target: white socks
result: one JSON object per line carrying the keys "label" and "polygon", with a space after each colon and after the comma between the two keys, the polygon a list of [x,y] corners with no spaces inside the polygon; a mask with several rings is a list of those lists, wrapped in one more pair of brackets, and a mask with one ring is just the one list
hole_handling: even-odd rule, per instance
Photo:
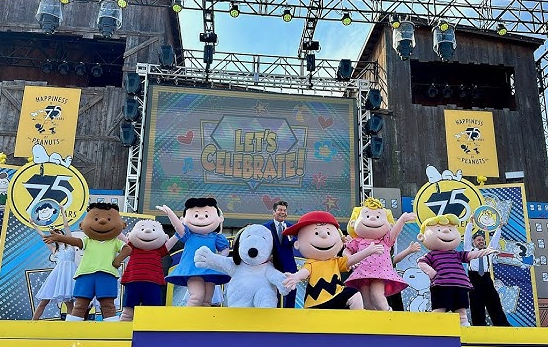
{"label": "white socks", "polygon": [[67,313],[65,320],[66,321],[84,321],[84,318],[83,317],[79,317],[68,314]]}

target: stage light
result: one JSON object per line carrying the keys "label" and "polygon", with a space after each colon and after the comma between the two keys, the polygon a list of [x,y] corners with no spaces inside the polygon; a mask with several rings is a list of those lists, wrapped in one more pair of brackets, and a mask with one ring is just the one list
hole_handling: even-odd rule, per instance
{"label": "stage light", "polygon": [[127,7],[128,3],[127,4],[127,0],[117,0],[117,4],[119,8],[123,9]]}
{"label": "stage light", "polygon": [[141,89],[141,80],[139,75],[135,72],[127,72],[124,78],[124,86],[127,93],[131,95],[134,95],[139,93]]}
{"label": "stage light", "polygon": [[[445,25],[440,24],[432,29],[433,33],[433,49],[436,54],[440,57],[442,61],[449,61],[452,57],[456,48],[456,39],[454,26],[444,21]],[[442,31],[442,27],[446,29]]]}
{"label": "stage light", "polygon": [[341,59],[339,63],[337,71],[337,80],[340,81],[349,81],[351,78],[352,73],[353,69],[352,67],[351,60],[347,59]]}
{"label": "stage light", "polygon": [[159,50],[158,53],[159,64],[164,68],[171,68],[175,66],[175,56],[173,48],[171,45],[162,45]]}
{"label": "stage light", "polygon": [[460,99],[464,99],[467,98],[468,94],[467,89],[462,83],[459,88],[459,97]]}
{"label": "stage light", "polygon": [[352,22],[352,18],[351,20],[350,13],[347,11],[345,11],[342,16],[341,21],[344,26],[347,26],[351,24]]}
{"label": "stage light", "polygon": [[111,38],[116,30],[120,29],[122,25],[122,10],[118,6],[114,0],[102,0],[101,5],[97,19],[98,28],[104,38]]}
{"label": "stage light", "polygon": [[413,23],[409,21],[401,21],[398,27],[393,29],[393,47],[396,51],[402,60],[407,60],[412,55],[413,49],[415,46],[415,39],[414,35],[415,27]]}
{"label": "stage light", "polygon": [[497,26],[497,34],[501,36],[503,36],[507,34],[507,30],[503,23],[499,23]]}
{"label": "stage light", "polygon": [[57,0],[40,0],[36,16],[35,17],[39,23],[41,28],[45,33],[49,35],[53,34],[63,19],[62,14],[62,4]]}
{"label": "stage light", "polygon": [[445,98],[451,98],[453,96],[453,92],[451,87],[450,87],[447,83],[442,91],[442,96]]}
{"label": "stage light", "polygon": [[133,123],[129,122],[122,122],[120,126],[120,142],[121,140],[123,146],[126,147],[130,147],[136,145],[137,143],[138,138]]}
{"label": "stage light", "polygon": [[101,77],[103,73],[103,70],[100,64],[97,64],[93,66],[90,71],[91,75],[96,78]]}
{"label": "stage light", "polygon": [[289,22],[291,21],[293,17],[291,11],[291,9],[287,8],[283,10],[282,18],[284,22]]}
{"label": "stage light", "polygon": [[303,47],[302,47],[304,51],[318,51],[320,48],[319,41],[307,41],[303,42]]}
{"label": "stage light", "polygon": [[382,130],[384,123],[384,121],[382,115],[375,113],[371,113],[369,119],[366,121],[365,126],[365,131],[368,135],[372,135],[377,134]]}
{"label": "stage light", "polygon": [[428,97],[433,98],[437,97],[439,93],[439,92],[437,88],[433,82],[428,88],[427,93]]}
{"label": "stage light", "polygon": [[66,4],[70,3],[70,0],[59,0],[60,3],[64,5],[68,5]]}
{"label": "stage light", "polygon": [[399,28],[401,24],[399,15],[398,14],[394,14],[390,16],[390,24],[393,29],[397,29]]}
{"label": "stage light", "polygon": [[217,35],[217,34],[211,31],[203,33],[201,33],[199,34],[199,38],[200,42],[209,43],[217,43],[218,36]]}
{"label": "stage light", "polygon": [[240,15],[240,11],[238,5],[237,5],[233,3],[231,6],[229,13],[232,18],[236,18]]}
{"label": "stage light", "polygon": [[69,65],[65,60],[58,65],[58,70],[61,75],[67,75],[70,69],[70,67]]}
{"label": "stage light", "polygon": [[136,122],[140,120],[139,104],[138,100],[131,98],[127,98],[124,105],[123,104],[123,109],[124,119],[127,121],[132,122]]}
{"label": "stage light", "polygon": [[41,64],[41,68],[42,72],[48,74],[52,72],[54,68],[53,62],[49,60],[47,60]]}
{"label": "stage light", "polygon": [[370,89],[367,93],[366,95],[365,102],[364,106],[366,110],[376,110],[380,108],[382,102],[382,98],[381,93],[379,89]]}
{"label": "stage light", "polygon": [[315,54],[308,54],[307,52],[306,57],[306,65],[307,71],[311,72],[315,70],[316,69],[315,60]]}
{"label": "stage light", "polygon": [[86,73],[86,65],[84,63],[80,62],[75,67],[75,71],[78,76],[84,76]]}
{"label": "stage light", "polygon": [[376,159],[380,159],[381,156],[384,148],[383,139],[380,137],[373,135],[370,139],[369,143],[366,145],[365,149],[365,153],[368,158]]}
{"label": "stage light", "polygon": [[449,29],[450,25],[447,21],[443,20],[440,20],[438,24],[438,28],[443,32],[447,31]]}
{"label": "stage light", "polygon": [[208,65],[212,64],[213,62],[214,46],[212,45],[205,45],[204,48],[204,53],[203,62]]}
{"label": "stage light", "polygon": [[172,5],[171,7],[174,12],[178,13],[182,11],[182,1],[180,0],[173,0]]}
{"label": "stage light", "polygon": [[472,99],[477,101],[478,100],[481,98],[481,93],[479,87],[477,85],[473,85],[471,89],[472,89],[471,94]]}

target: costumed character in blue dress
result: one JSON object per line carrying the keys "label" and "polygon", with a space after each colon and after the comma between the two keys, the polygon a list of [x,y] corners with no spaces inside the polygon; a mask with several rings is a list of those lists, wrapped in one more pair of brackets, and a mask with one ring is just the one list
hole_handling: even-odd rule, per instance
{"label": "costumed character in blue dress", "polygon": [[179,240],[185,244],[179,265],[166,277],[166,281],[176,285],[187,286],[189,295],[187,306],[211,306],[211,302],[215,285],[227,283],[231,277],[214,270],[195,267],[194,258],[196,250],[202,246],[206,246],[213,252],[228,256],[229,248],[229,242],[221,232],[221,226],[224,218],[214,198],[191,198],[186,201],[183,215],[180,220],[171,209],[165,205],[156,207],[167,215],[175,229]]}

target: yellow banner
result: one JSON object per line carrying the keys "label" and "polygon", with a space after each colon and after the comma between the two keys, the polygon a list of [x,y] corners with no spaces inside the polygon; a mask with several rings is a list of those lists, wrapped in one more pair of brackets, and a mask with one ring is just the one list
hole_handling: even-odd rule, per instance
{"label": "yellow banner", "polygon": [[73,156],[75,136],[81,92],[81,89],[44,87],[40,86],[26,86],[24,92],[14,154],[15,157],[29,157],[33,155],[32,150],[33,146],[37,144],[42,145],[48,154],[59,153],[62,157]]}
{"label": "yellow banner", "polygon": [[446,140],[447,144],[448,166],[451,171],[455,172],[460,169],[464,176],[474,176],[499,177],[499,172],[494,129],[492,112],[478,111],[445,110]]}

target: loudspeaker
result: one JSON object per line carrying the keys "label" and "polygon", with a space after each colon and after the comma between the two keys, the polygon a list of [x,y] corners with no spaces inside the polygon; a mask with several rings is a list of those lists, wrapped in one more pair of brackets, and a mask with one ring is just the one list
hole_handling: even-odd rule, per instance
{"label": "loudspeaker", "polygon": [[368,110],[376,110],[380,108],[382,100],[382,97],[379,89],[370,89],[367,94],[366,96],[365,107]]}
{"label": "loudspeaker", "polygon": [[162,45],[158,51],[158,55],[159,63],[162,67],[167,68],[173,67],[175,64],[175,56],[173,48],[171,45]]}
{"label": "loudspeaker", "polygon": [[382,130],[384,122],[382,115],[374,113],[371,113],[370,117],[367,121],[365,125],[365,129],[367,134],[370,135],[376,134],[380,132]]}
{"label": "loudspeaker", "polygon": [[370,142],[366,145],[365,149],[365,153],[368,158],[377,159],[381,157],[384,147],[382,138],[375,136],[370,137]]}
{"label": "loudspeaker", "polygon": [[315,54],[307,54],[306,57],[307,71],[311,72],[315,70],[316,67],[315,62]]}
{"label": "loudspeaker", "polygon": [[139,121],[141,117],[141,113],[139,111],[139,104],[137,100],[132,98],[127,98],[123,107],[123,111],[125,120],[131,122],[135,122]]}
{"label": "loudspeaker", "polygon": [[205,45],[204,48],[204,53],[203,62],[206,64],[212,64],[213,60],[214,46],[212,45]]}
{"label": "loudspeaker", "polygon": [[141,80],[139,75],[135,72],[129,72],[125,74],[124,83],[127,94],[134,95],[139,93],[141,89]]}
{"label": "loudspeaker", "polygon": [[136,145],[138,140],[134,125],[132,123],[128,122],[122,122],[120,126],[120,138],[121,142],[124,147],[130,147]]}
{"label": "loudspeaker", "polygon": [[347,59],[342,59],[339,64],[337,72],[337,80],[340,81],[349,81],[351,77],[353,69],[352,67],[351,60]]}

